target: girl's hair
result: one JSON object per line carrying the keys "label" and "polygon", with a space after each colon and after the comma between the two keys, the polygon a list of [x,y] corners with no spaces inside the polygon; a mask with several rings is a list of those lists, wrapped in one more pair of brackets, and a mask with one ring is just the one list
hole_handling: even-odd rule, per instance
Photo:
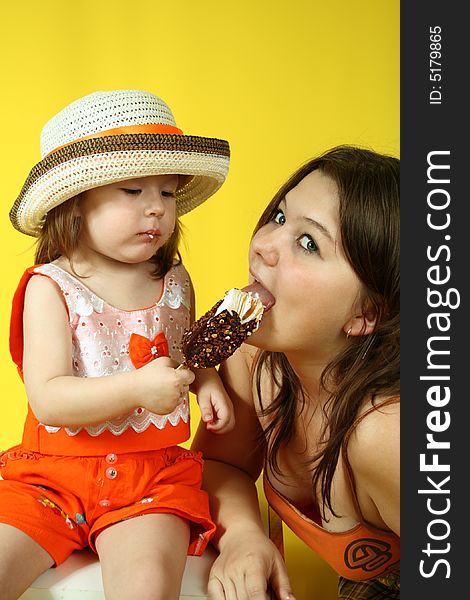
{"label": "girl's hair", "polygon": [[[41,264],[51,262],[62,256],[67,257],[70,261],[73,270],[73,253],[77,248],[81,230],[82,222],[75,209],[80,200],[80,194],[54,208],[48,212],[42,229],[37,241],[35,257],[35,264]],[[162,278],[175,263],[181,263],[181,257],[178,249],[181,236],[181,223],[176,219],[175,229],[167,242],[157,252],[151,259],[155,266],[153,273],[154,278]]]}
{"label": "girl's hair", "polygon": [[[372,305],[376,311],[377,323],[373,334],[350,338],[347,348],[333,359],[322,373],[321,384],[330,396],[325,407],[327,417],[320,450],[309,462],[313,467],[313,489],[321,491],[323,517],[327,506],[334,515],[331,503],[331,485],[344,439],[357,417],[360,409],[368,399],[389,398],[399,395],[400,292],[399,287],[399,160],[395,157],[379,154],[373,151],[351,146],[339,146],[308,162],[295,172],[276,194],[263,213],[253,233],[273,219],[279,204],[288,192],[310,173],[318,169],[335,181],[339,196],[339,217],[342,242],[347,259],[362,283],[365,291],[364,307]],[[280,475],[278,452],[294,436],[298,416],[305,406],[307,399],[300,381],[283,353],[261,351],[254,372],[263,415],[270,416],[269,423],[264,433],[267,444],[267,461],[274,472]],[[269,407],[263,408],[261,394],[261,378],[263,370],[267,370],[279,391]]]}

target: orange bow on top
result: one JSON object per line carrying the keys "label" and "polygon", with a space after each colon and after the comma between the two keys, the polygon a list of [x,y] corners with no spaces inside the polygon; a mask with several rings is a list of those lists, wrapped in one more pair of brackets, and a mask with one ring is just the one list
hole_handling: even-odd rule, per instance
{"label": "orange bow on top", "polygon": [[152,341],[147,338],[138,334],[134,333],[131,335],[129,343],[129,352],[130,358],[135,368],[139,368],[147,364],[156,358],[164,356],[169,356],[168,342],[163,332],[159,332]]}

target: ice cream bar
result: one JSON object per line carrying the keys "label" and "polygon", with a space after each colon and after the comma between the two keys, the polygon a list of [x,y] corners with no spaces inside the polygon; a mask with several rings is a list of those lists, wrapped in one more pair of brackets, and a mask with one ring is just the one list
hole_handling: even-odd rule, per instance
{"label": "ice cream bar", "polygon": [[258,329],[265,308],[259,294],[253,290],[253,285],[243,289],[232,288],[225,295],[223,299],[218,301],[212,308],[196,321],[189,329],[184,332],[182,340],[182,351],[184,358],[184,364],[189,367],[202,368],[214,367],[231,356],[235,351],[252,333]]}

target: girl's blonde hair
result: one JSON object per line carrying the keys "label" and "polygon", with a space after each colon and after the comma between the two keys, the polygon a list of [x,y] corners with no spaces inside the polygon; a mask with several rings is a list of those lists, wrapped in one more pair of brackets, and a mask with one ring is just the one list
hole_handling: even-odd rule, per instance
{"label": "girl's blonde hair", "polygon": [[[54,208],[47,213],[45,221],[37,240],[35,256],[35,263],[40,264],[52,262],[61,256],[67,257],[73,269],[73,255],[78,246],[82,225],[82,221],[76,209],[82,195],[77,195]],[[164,246],[160,248],[150,261],[156,265],[152,275],[156,278],[162,278],[173,265],[181,263],[181,257],[178,250],[181,236],[181,223],[176,219],[175,228],[171,236]]]}

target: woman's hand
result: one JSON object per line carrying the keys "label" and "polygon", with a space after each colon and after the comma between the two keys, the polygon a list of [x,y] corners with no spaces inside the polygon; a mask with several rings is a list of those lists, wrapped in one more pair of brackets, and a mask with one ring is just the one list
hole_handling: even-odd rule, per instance
{"label": "woman's hand", "polygon": [[274,593],[273,598],[280,600],[295,600],[287,573],[285,564],[278,550],[263,532],[254,531],[248,534],[245,530],[242,536],[231,535],[230,541],[224,540],[221,544],[221,551],[211,570],[208,585],[209,600],[268,600],[270,588]]}
{"label": "woman's hand", "polygon": [[220,367],[219,372],[226,391],[234,406],[235,418],[234,428],[227,433],[219,434],[207,430],[205,423],[201,420],[191,448],[204,452],[203,488],[208,492],[211,508],[211,515],[217,527],[212,543],[220,552],[211,570],[208,586],[209,599],[214,600],[270,600],[270,590],[274,591],[272,600],[295,600],[283,559],[276,547],[267,537],[261,516],[256,484],[264,464],[265,446],[261,441],[262,432],[253,399],[253,386],[251,378],[253,350],[243,345]]}

